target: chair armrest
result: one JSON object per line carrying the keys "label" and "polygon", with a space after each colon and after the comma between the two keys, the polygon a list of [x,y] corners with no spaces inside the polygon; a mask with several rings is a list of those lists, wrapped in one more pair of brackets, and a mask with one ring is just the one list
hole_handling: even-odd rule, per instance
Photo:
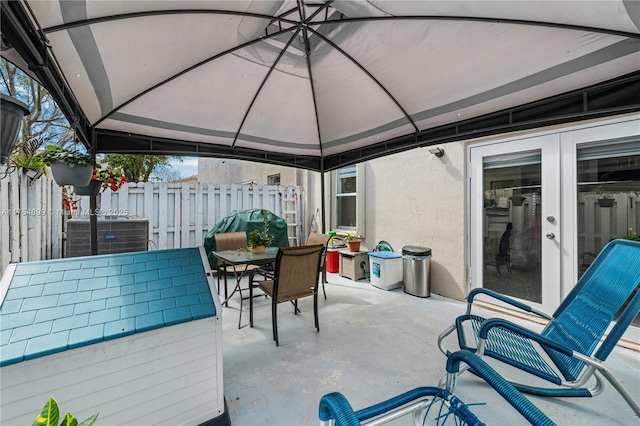
{"label": "chair armrest", "polygon": [[360,423],[346,397],[338,392],[333,392],[322,397],[319,404],[319,417],[322,422],[327,422],[332,419],[335,419],[336,425],[343,426],[358,426]]}
{"label": "chair armrest", "polygon": [[555,423],[550,419],[523,395],[510,383],[480,358],[476,355],[468,351],[456,351],[449,355],[447,359],[446,369],[449,374],[456,374],[460,369],[460,363],[463,362],[470,366],[477,375],[483,379],[490,385],[522,415],[532,424],[539,425],[554,425]]}
{"label": "chair armrest", "polygon": [[537,310],[525,304],[507,296],[485,288],[478,288],[471,290],[467,298],[468,304],[469,304],[468,308],[467,313],[470,313],[471,307],[475,297],[480,294],[486,295],[492,297],[517,308],[529,313],[532,313],[548,320],[554,319],[551,316],[543,312]]}
{"label": "chair armrest", "polygon": [[557,342],[530,330],[506,320],[498,318],[493,318],[484,321],[478,334],[479,339],[486,340],[489,332],[492,328],[503,328],[527,338],[536,342],[542,346],[556,351],[573,358],[574,350]]}

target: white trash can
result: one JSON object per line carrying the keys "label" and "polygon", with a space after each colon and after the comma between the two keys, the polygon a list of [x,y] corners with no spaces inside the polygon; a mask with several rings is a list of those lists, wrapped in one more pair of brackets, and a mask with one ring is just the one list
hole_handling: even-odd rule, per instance
{"label": "white trash can", "polygon": [[370,264],[369,273],[370,271],[371,284],[383,290],[389,290],[402,287],[402,271],[402,255],[397,253],[381,251],[379,252],[369,252]]}

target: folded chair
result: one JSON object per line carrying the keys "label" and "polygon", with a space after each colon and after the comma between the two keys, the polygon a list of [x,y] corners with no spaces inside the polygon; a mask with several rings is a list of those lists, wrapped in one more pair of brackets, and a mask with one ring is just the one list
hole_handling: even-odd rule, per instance
{"label": "folded chair", "polygon": [[[500,375],[476,355],[467,351],[457,351],[448,357],[446,369],[448,379],[446,388],[434,387],[420,387],[356,412],[342,393],[336,392],[322,396],[319,406],[319,417],[323,426],[352,426],[372,424],[379,425],[391,422],[402,416],[412,415],[414,425],[438,424],[469,425],[484,425],[462,401],[451,393],[461,362],[470,366],[530,423],[537,426],[555,425],[552,421]],[[453,419],[447,423],[448,417]]]}
{"label": "folded chair", "polygon": [[[640,242],[625,240],[615,240],[606,245],[551,317],[501,294],[485,289],[474,289],[469,293],[467,311],[439,336],[438,345],[445,355],[451,355],[443,346],[443,339],[456,330],[459,348],[470,350],[481,356],[489,356],[554,384],[542,387],[519,383],[512,383],[520,391],[541,396],[562,397],[591,397],[602,393],[605,377],[636,413],[640,416],[640,406],[605,364],[607,358],[640,309]],[[538,333],[500,318],[486,319],[471,313],[474,299],[479,294],[490,296],[530,313],[549,320],[542,332]],[[591,388],[585,388],[586,383],[595,376],[595,385]]]}
{"label": "folded chair", "polygon": [[249,294],[250,304],[250,326],[253,327],[253,288],[258,288],[272,298],[272,317],[273,339],[279,346],[277,326],[277,304],[291,301],[294,305],[294,313],[298,314],[297,299],[314,296],[314,311],[315,327],[319,332],[319,326],[317,304],[318,286],[321,258],[324,248],[322,244],[318,245],[280,248],[278,252],[272,277],[268,276],[258,280],[258,273],[253,272],[250,277]]}
{"label": "folded chair", "polygon": [[331,236],[327,234],[317,233],[310,233],[307,240],[307,245],[323,244],[324,248],[322,256],[320,271],[321,271],[322,283],[322,287],[325,300],[326,298],[326,293],[324,284],[327,282],[326,275],[326,253],[327,245],[331,237]]}

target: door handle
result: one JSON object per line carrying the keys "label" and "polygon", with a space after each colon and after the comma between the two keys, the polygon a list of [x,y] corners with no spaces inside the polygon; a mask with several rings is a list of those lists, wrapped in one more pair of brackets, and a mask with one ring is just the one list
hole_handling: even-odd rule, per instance
{"label": "door handle", "polygon": [[553,239],[555,238],[555,234],[551,232],[550,232],[546,234],[546,237],[549,239]]}

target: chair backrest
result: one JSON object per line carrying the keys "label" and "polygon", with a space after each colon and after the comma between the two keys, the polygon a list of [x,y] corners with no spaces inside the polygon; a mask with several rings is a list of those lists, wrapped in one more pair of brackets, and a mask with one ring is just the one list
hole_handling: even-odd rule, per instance
{"label": "chair backrest", "polygon": [[321,244],[325,246],[327,245],[331,235],[319,233],[310,233],[307,240],[307,245],[314,245]]}
{"label": "chair backrest", "polygon": [[[586,355],[591,356],[610,324],[616,319],[616,324],[598,349],[596,357],[601,360],[605,360],[640,309],[640,242],[625,240],[614,240],[606,245],[553,315],[554,319],[546,326],[542,334],[571,348]],[[585,365],[576,359],[567,357],[552,350],[546,351],[568,380],[575,380]],[[620,311],[620,316],[615,318]]]}
{"label": "chair backrest", "polygon": [[[307,245],[314,245],[321,244],[324,246],[323,253],[326,252],[327,245],[331,237],[331,236],[327,234],[317,233],[310,233],[307,240]],[[321,260],[321,266],[323,266],[325,262],[324,255]]]}
{"label": "chair backrest", "polygon": [[230,232],[228,233],[218,233],[214,235],[216,246],[215,251],[236,250],[247,246],[247,236],[245,232]]}
{"label": "chair backrest", "polygon": [[297,299],[301,297],[313,295],[317,288],[319,279],[320,269],[320,263],[324,247],[321,243],[316,245],[282,248],[279,249],[276,260],[276,267],[274,287],[274,297],[280,302]]}

